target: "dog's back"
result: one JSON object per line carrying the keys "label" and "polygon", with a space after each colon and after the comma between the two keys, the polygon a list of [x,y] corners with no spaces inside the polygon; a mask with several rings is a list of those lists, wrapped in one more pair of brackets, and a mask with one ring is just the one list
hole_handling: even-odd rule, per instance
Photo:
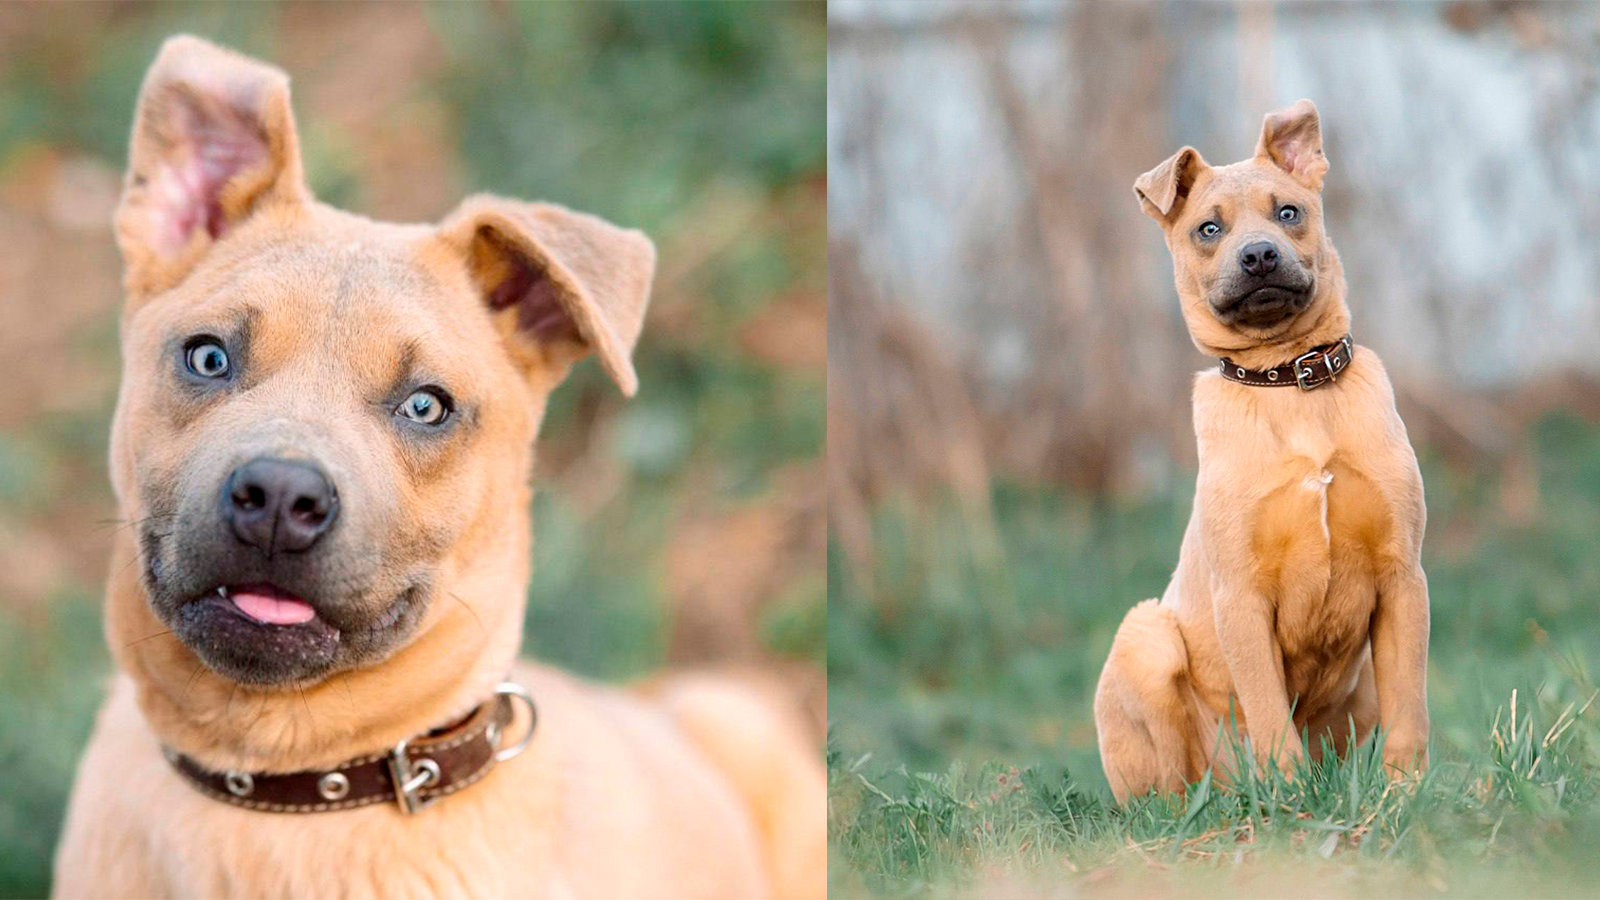
{"label": "dog's back", "polygon": [[686,673],[661,680],[652,690],[687,734],[736,789],[754,816],[775,898],[824,897],[827,864],[825,775],[798,713],[784,715],[784,704],[726,676]]}

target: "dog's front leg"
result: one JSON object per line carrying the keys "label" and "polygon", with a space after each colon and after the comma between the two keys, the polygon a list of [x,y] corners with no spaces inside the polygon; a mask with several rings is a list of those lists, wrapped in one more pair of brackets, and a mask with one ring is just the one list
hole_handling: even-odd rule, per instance
{"label": "dog's front leg", "polygon": [[1377,606],[1370,626],[1375,681],[1381,726],[1387,731],[1382,758],[1392,779],[1425,770],[1428,763],[1429,718],[1426,706],[1426,670],[1430,623],[1428,588],[1421,566],[1415,564],[1392,571],[1379,580]]}
{"label": "dog's front leg", "polygon": [[[1197,486],[1196,503],[1205,566],[1209,573],[1210,600],[1217,639],[1249,741],[1259,764],[1274,760],[1282,771],[1290,774],[1305,751],[1293,721],[1286,682],[1282,650],[1276,634],[1276,606],[1273,597],[1262,588],[1253,547],[1254,516],[1247,514],[1263,502],[1232,474],[1250,469],[1234,455],[1238,443],[1212,430],[1196,428],[1200,435],[1201,471]],[[1197,409],[1197,422],[1204,419]]]}
{"label": "dog's front leg", "polygon": [[1269,599],[1257,590],[1219,588],[1214,594],[1214,612],[1218,638],[1245,721],[1246,730],[1258,761],[1274,760],[1285,774],[1290,774],[1305,751],[1293,722],[1284,675],[1282,653],[1274,632],[1274,610]]}

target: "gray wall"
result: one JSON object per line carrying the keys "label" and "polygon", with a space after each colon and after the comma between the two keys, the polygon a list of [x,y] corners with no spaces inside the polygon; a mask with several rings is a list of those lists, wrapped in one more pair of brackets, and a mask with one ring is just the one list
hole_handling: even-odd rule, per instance
{"label": "gray wall", "polygon": [[1160,230],[1139,211],[1129,190],[1135,177],[1187,142],[1218,164],[1250,154],[1264,113],[1305,95],[1320,106],[1331,169],[1326,190],[1328,225],[1345,262],[1357,337],[1383,354],[1404,396],[1509,389],[1555,372],[1600,372],[1600,4],[1461,5],[910,3],[830,3],[828,139],[833,386],[853,389],[829,402],[842,425],[875,434],[926,386],[876,396],[870,384],[920,377],[881,351],[886,328],[959,383],[985,457],[1051,478],[1079,467],[1115,482],[1158,451],[1181,458],[1187,437],[1187,381],[1205,363],[1183,331]]}

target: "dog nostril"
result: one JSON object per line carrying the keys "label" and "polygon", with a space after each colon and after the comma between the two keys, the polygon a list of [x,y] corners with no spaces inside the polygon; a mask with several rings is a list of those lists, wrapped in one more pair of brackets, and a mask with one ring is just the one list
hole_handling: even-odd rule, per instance
{"label": "dog nostril", "polygon": [[296,499],[289,508],[292,516],[309,524],[319,524],[327,515],[315,498],[308,496],[303,496]]}
{"label": "dog nostril", "polygon": [[249,484],[235,486],[232,495],[235,505],[245,510],[253,510],[263,508],[266,503],[266,497],[264,489],[258,485]]}

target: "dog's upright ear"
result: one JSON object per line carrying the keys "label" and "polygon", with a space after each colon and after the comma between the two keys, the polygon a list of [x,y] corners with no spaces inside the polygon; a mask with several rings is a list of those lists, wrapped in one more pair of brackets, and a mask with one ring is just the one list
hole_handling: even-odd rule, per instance
{"label": "dog's upright ear", "polygon": [[1318,111],[1309,99],[1301,99],[1290,106],[1265,115],[1255,157],[1270,161],[1307,187],[1320,191],[1329,165],[1323,150]]}
{"label": "dog's upright ear", "polygon": [[1198,175],[1207,165],[1197,150],[1186,145],[1171,157],[1138,178],[1134,185],[1134,192],[1146,214],[1165,224],[1176,214]]}
{"label": "dog's upright ear", "polygon": [[571,364],[591,351],[624,394],[632,397],[639,383],[630,357],[643,323],[655,266],[655,246],[642,232],[621,228],[601,219],[552,204],[520,202],[482,194],[465,200],[442,224],[439,233],[449,247],[465,261],[470,278],[501,329],[515,360],[527,370],[537,366],[561,376]]}
{"label": "dog's upright ear", "polygon": [[130,146],[129,166],[115,221],[118,242],[126,264],[125,286],[131,302],[156,294],[179,284],[214,242],[269,203],[308,203],[286,74],[280,70],[187,34],[167,38],[145,78],[139,96]]}

